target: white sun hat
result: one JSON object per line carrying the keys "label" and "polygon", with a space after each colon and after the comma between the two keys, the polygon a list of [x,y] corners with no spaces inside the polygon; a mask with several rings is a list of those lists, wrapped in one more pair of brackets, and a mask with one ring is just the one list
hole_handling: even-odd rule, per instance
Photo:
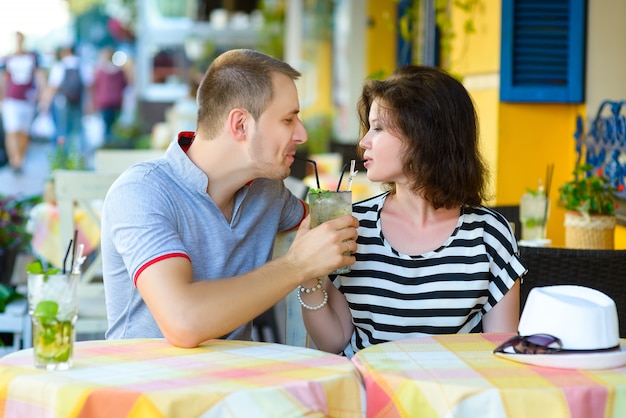
{"label": "white sun hat", "polygon": [[598,369],[619,367],[626,364],[626,349],[620,345],[618,317],[615,302],[605,294],[589,287],[570,285],[557,285],[532,288],[521,316],[518,331],[520,336],[527,336],[539,334],[547,334],[558,338],[562,342],[561,350],[546,354],[536,354],[516,353],[511,346],[503,352],[498,352],[494,354],[519,362],[548,367],[580,369]]}

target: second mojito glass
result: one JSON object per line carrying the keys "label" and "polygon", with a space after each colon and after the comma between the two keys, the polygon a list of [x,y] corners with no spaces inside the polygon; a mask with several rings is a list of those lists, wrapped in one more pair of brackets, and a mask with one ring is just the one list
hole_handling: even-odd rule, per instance
{"label": "second mojito glass", "polygon": [[546,226],[549,204],[545,194],[541,191],[534,193],[526,193],[522,195],[520,206],[520,218],[522,229],[521,236],[522,240],[541,240],[546,238]]}
{"label": "second mojito glass", "polygon": [[[311,191],[308,195],[308,201],[310,210],[311,222],[311,228],[315,227],[326,221],[352,214],[352,193],[348,190],[340,191]],[[329,274],[340,274],[347,273],[351,270],[349,266],[343,266]]]}

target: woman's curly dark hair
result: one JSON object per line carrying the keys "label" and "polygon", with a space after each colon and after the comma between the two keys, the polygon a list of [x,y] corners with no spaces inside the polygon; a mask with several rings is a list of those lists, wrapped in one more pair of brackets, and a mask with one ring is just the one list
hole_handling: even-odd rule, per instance
{"label": "woman's curly dark hair", "polygon": [[[380,112],[379,116],[404,143],[405,151],[402,156],[403,171],[411,182],[413,190],[420,194],[436,208],[452,208],[465,205],[476,206],[487,200],[486,183],[487,169],[478,148],[478,125],[476,112],[471,98],[462,84],[444,71],[433,66],[402,66],[386,80],[368,80],[364,85],[358,108],[362,136],[369,132],[369,114],[374,99],[379,104]],[[391,191],[395,190],[395,184],[389,184]]]}

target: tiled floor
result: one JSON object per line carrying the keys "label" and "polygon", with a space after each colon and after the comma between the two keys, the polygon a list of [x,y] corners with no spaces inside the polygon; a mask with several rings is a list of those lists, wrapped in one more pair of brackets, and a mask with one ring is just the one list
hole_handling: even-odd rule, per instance
{"label": "tiled floor", "polygon": [[49,155],[53,149],[51,143],[47,142],[32,142],[29,146],[27,154],[21,173],[15,173],[8,164],[0,168],[0,195],[15,195],[29,197],[42,194],[44,189],[44,184],[50,173],[50,168]]}

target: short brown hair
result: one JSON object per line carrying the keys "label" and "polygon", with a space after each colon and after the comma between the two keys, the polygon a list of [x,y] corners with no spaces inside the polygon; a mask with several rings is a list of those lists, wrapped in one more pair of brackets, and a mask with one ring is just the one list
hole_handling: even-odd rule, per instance
{"label": "short brown hair", "polygon": [[[434,67],[422,66],[405,66],[400,68],[384,81],[366,80],[358,105],[362,136],[369,130],[369,114],[372,103],[376,98],[381,110],[379,116],[394,133],[403,140],[405,148],[402,159],[403,171],[412,183],[412,189],[421,194],[436,208],[452,208],[464,205],[477,206],[486,200],[486,183],[487,169],[478,150],[478,121],[471,97],[462,84],[444,71]],[[395,184],[390,184],[391,189],[395,191]]]}
{"label": "short brown hair", "polygon": [[299,78],[301,74],[287,63],[257,51],[246,49],[236,49],[227,51],[216,58],[206,72],[201,82],[196,96],[198,107],[198,130],[206,133],[208,137],[214,137],[219,131],[224,119],[233,108],[240,107],[246,109],[257,121],[273,98],[272,79],[272,73],[284,74],[295,80]]}

